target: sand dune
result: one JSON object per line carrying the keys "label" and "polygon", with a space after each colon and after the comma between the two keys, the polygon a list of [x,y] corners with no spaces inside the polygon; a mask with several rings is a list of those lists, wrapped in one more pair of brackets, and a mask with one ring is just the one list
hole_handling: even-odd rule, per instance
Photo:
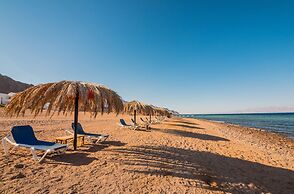
{"label": "sand dune", "polygon": [[[4,156],[3,150],[0,151],[0,175],[1,179],[0,186],[0,193],[121,193],[223,193],[223,191],[230,193],[252,193],[256,192],[285,193],[294,193],[294,142],[282,136],[246,128],[201,120],[177,118],[169,119],[161,124],[152,125],[152,132],[123,129],[118,128],[118,118],[123,117],[129,122],[129,116],[125,115],[121,116],[109,115],[100,116],[95,119],[90,118],[86,115],[80,114],[81,123],[87,131],[110,134],[110,138],[105,143],[97,145],[87,144],[75,152],[71,150],[60,156],[49,156],[40,164],[33,161],[29,151],[22,149],[18,149],[8,157]],[[33,126],[38,138],[54,141],[55,137],[65,135],[65,129],[69,128],[72,121],[72,116],[55,116],[50,119],[43,116],[35,118],[28,116],[16,118],[7,118],[1,115],[0,120],[0,137],[4,137],[13,125],[29,124]]]}

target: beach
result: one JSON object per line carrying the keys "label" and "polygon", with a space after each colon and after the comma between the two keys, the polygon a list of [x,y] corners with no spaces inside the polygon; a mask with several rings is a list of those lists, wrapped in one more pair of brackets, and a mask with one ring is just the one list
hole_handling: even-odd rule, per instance
{"label": "beach", "polygon": [[[49,156],[41,163],[35,162],[32,158],[30,151],[23,149],[15,149],[8,157],[4,156],[4,152],[1,145],[0,159],[0,193],[224,193],[294,193],[294,141],[282,135],[275,134],[261,130],[197,119],[174,117],[167,119],[162,123],[151,125],[151,131],[140,130],[136,131],[119,127],[118,122],[121,117],[130,122],[131,116],[125,115],[105,114],[92,119],[88,114],[80,113],[79,118],[85,130],[94,133],[110,134],[110,136],[105,142],[95,145],[88,143],[74,151],[70,148],[65,154]],[[2,109],[0,109],[0,135],[1,139],[7,134],[12,126],[30,124],[33,128],[38,139],[53,141],[58,137],[66,135],[65,130],[70,128],[74,115],[55,115],[51,118],[43,115],[36,117],[28,113],[24,117],[10,118],[5,116]]]}

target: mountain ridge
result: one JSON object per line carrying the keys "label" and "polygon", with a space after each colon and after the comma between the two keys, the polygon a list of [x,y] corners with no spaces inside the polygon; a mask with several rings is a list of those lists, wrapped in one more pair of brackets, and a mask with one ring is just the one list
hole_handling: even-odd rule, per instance
{"label": "mountain ridge", "polygon": [[34,85],[31,84],[29,84],[19,81],[15,80],[5,75],[2,75],[0,72],[0,93],[4,93],[9,94],[7,93],[13,92],[15,93],[20,92]]}

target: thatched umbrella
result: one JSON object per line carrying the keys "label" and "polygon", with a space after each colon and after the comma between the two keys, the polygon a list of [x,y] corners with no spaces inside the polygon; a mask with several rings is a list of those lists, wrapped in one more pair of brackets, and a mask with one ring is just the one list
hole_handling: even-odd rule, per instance
{"label": "thatched umbrella", "polygon": [[153,108],[149,105],[148,105],[140,102],[133,100],[135,101],[131,101],[124,104],[124,112],[131,114],[135,115],[134,116],[134,121],[136,125],[136,115],[137,113],[141,114],[146,115],[150,114],[151,115],[153,111]]}
{"label": "thatched umbrella", "polygon": [[153,106],[153,105],[151,106],[155,109],[154,110],[155,115],[160,116],[165,116],[169,117],[171,114],[169,110],[165,108]]}
{"label": "thatched umbrella", "polygon": [[77,136],[78,112],[79,110],[92,113],[95,118],[98,113],[104,114],[104,112],[108,113],[113,112],[120,113],[123,109],[123,103],[120,96],[115,92],[103,86],[98,84],[75,81],[59,81],[61,82],[41,84],[31,87],[22,92],[16,94],[6,107],[7,114],[11,116],[20,114],[24,115],[26,109],[30,109],[32,113],[36,116],[44,110],[44,106],[49,103],[47,110],[47,116],[53,111],[52,115],[56,112],[60,113],[73,112],[74,110],[74,150],[76,150],[77,144]]}
{"label": "thatched umbrella", "polygon": [[158,115],[163,116],[167,116],[168,118],[171,114],[169,110],[165,108],[159,108],[158,111]]}

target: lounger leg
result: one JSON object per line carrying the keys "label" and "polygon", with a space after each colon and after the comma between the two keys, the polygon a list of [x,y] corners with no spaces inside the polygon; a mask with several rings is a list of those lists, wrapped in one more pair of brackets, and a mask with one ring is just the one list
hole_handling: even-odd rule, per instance
{"label": "lounger leg", "polygon": [[107,140],[109,136],[105,137],[104,137],[103,141],[106,141]]}
{"label": "lounger leg", "polygon": [[47,150],[44,154],[38,161],[39,162],[40,162],[44,159],[47,154],[51,152],[51,150]]}
{"label": "lounger leg", "polygon": [[35,149],[31,148],[32,156],[33,154],[33,159],[39,162],[41,162],[45,157],[51,150],[47,150],[42,157],[38,157],[35,151]]}
{"label": "lounger leg", "polygon": [[55,154],[59,155],[65,153],[66,149],[67,151],[67,146],[66,148],[60,149],[54,152]]}
{"label": "lounger leg", "polygon": [[89,137],[90,141],[94,144],[95,144],[100,140],[96,139]]}
{"label": "lounger leg", "polygon": [[35,150],[36,149],[31,148],[31,152],[33,156],[33,159],[37,161],[39,158],[36,153]]}
{"label": "lounger leg", "polygon": [[67,148],[68,147],[64,148],[58,153],[62,154],[66,152]]}
{"label": "lounger leg", "polygon": [[106,136],[102,137],[99,137],[96,142],[99,143],[97,142],[102,142],[106,140],[108,137],[104,137]]}

